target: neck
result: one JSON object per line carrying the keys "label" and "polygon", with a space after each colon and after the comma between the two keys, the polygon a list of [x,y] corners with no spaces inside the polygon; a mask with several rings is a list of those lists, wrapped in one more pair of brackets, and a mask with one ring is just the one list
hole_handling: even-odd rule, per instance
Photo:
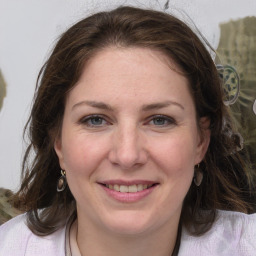
{"label": "neck", "polygon": [[178,224],[174,226],[170,226],[167,222],[161,229],[152,231],[148,234],[126,235],[122,235],[107,231],[92,228],[87,225],[83,225],[78,219],[78,227],[77,240],[78,246],[82,256],[94,255],[101,256],[115,255],[124,256],[156,256],[154,255],[163,256],[171,256],[174,250],[175,245],[177,237],[178,229]]}

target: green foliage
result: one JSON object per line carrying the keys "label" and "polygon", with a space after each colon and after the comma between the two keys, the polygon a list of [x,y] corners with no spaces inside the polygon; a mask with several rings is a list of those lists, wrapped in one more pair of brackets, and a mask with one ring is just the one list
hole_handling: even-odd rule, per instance
{"label": "green foliage", "polygon": [[6,95],[6,84],[3,77],[1,70],[0,71],[0,110],[1,110],[3,103],[3,101]]}
{"label": "green foliage", "polygon": [[256,99],[256,17],[246,17],[246,18],[228,22],[220,25],[221,33],[220,41],[217,51],[216,64],[229,65],[235,67],[240,78],[240,92],[237,101],[232,105],[230,105],[230,111],[238,131],[243,136],[243,143],[245,151],[249,153],[249,157],[252,164],[248,169],[253,182],[253,186],[251,194],[247,200],[251,203],[256,213],[256,195],[255,191],[256,185],[256,114],[253,110],[253,106]]}
{"label": "green foliage", "polygon": [[230,109],[235,121],[237,127],[244,140],[244,146],[249,153],[253,165],[253,169],[256,170],[256,116],[253,110],[253,105],[256,98],[256,17],[246,17],[246,18],[228,22],[220,25],[221,33],[220,43],[217,50],[218,56],[217,62],[223,64],[227,64],[235,67],[240,77],[240,92],[239,97],[235,104],[231,105]]}
{"label": "green foliage", "polygon": [[13,194],[10,190],[6,189],[0,188],[0,225],[12,218],[21,213],[20,211],[13,207],[12,206],[10,202],[10,200]]}

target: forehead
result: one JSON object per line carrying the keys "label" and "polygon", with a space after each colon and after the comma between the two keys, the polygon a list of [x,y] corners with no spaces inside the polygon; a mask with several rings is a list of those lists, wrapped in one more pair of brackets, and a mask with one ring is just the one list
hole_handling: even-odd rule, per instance
{"label": "forehead", "polygon": [[83,69],[80,79],[68,95],[68,99],[74,101],[86,99],[91,100],[110,101],[113,103],[118,99],[122,98],[123,102],[128,102],[135,98],[142,101],[162,101],[171,100],[175,98],[180,101],[186,101],[191,97],[188,89],[189,85],[187,78],[181,75],[177,66],[172,60],[162,53],[156,50],[141,48],[116,48],[112,47],[101,50],[87,62]]}

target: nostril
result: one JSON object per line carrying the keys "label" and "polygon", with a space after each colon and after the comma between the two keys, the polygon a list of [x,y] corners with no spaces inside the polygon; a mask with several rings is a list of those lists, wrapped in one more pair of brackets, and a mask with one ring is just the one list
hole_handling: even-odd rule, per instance
{"label": "nostril", "polygon": [[144,147],[140,137],[137,136],[139,135],[131,135],[131,130],[125,132],[127,136],[125,136],[123,132],[122,135],[118,136],[114,136],[112,139],[111,149],[109,152],[109,160],[110,160],[112,164],[117,165],[122,169],[127,170],[133,168],[137,168],[147,162],[148,155]]}

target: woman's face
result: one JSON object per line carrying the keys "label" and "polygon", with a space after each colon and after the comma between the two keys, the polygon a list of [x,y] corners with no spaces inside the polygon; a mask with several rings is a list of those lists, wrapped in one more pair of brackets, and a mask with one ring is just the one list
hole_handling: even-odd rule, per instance
{"label": "woman's face", "polygon": [[179,220],[184,198],[187,193],[192,181],[194,172],[194,166],[201,161],[207,148],[209,140],[209,130],[199,134],[196,118],[195,107],[188,86],[188,80],[173,70],[178,67],[162,54],[154,50],[138,48],[108,48],[101,51],[87,63],[77,84],[69,93],[66,102],[61,135],[55,142],[55,149],[59,158],[61,168],[66,171],[68,184],[77,203],[78,220],[86,225],[88,229],[96,228],[121,234],[137,234],[176,226]]}

